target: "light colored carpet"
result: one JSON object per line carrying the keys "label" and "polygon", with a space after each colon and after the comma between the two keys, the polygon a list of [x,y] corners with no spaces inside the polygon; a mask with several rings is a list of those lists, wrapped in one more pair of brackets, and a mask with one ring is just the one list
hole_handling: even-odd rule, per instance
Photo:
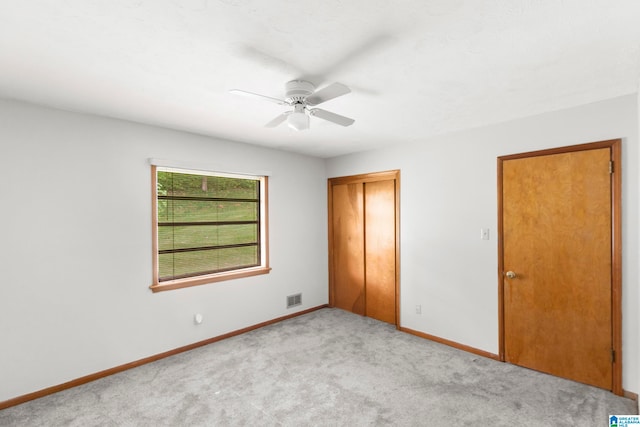
{"label": "light colored carpet", "polygon": [[636,414],[636,403],[606,391],[477,356],[397,331],[393,326],[336,309],[323,309],[43,398],[0,411],[0,426],[371,426],[375,425],[422,426],[607,426],[608,414]]}

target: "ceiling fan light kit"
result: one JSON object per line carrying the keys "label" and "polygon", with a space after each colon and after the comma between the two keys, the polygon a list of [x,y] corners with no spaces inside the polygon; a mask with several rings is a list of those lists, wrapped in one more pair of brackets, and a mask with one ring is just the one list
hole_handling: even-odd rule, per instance
{"label": "ceiling fan light kit", "polygon": [[264,126],[267,127],[276,127],[286,120],[289,128],[299,131],[309,129],[309,116],[313,116],[343,126],[348,126],[354,123],[353,119],[343,116],[318,108],[308,108],[346,94],[351,92],[348,87],[340,83],[334,83],[324,88],[317,91],[312,83],[304,80],[293,80],[286,83],[285,89],[286,98],[284,100],[236,89],[231,90],[230,92],[241,95],[265,100],[282,105],[287,105],[294,108],[293,110],[285,112],[275,118]]}
{"label": "ceiling fan light kit", "polygon": [[289,128],[293,129],[297,131],[305,130],[309,128],[309,116],[305,113],[304,108],[301,104],[296,104],[294,107],[294,111],[290,112],[287,117],[287,123]]}

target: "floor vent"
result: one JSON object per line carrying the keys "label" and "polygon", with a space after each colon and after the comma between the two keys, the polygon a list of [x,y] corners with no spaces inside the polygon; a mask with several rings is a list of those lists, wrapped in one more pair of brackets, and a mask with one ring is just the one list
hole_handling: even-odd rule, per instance
{"label": "floor vent", "polygon": [[302,294],[294,294],[296,295],[291,295],[286,297],[287,301],[287,308],[289,308],[300,305],[302,304],[301,295]]}

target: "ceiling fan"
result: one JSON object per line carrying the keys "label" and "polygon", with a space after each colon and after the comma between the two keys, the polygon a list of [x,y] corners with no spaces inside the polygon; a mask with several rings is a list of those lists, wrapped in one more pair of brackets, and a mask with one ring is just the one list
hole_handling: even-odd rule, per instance
{"label": "ceiling fan", "polygon": [[304,80],[293,80],[286,83],[286,97],[284,100],[237,89],[230,90],[231,93],[242,95],[265,100],[279,104],[293,107],[293,110],[287,111],[281,114],[266,124],[265,127],[276,127],[286,120],[290,128],[300,131],[309,128],[309,116],[317,117],[342,126],[348,126],[354,123],[353,119],[318,108],[309,108],[351,92],[347,86],[337,82],[330,85],[317,91],[312,83]]}

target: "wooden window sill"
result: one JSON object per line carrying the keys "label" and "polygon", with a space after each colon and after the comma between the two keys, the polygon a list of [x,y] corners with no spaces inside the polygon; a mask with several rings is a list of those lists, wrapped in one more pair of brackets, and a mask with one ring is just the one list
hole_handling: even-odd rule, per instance
{"label": "wooden window sill", "polygon": [[164,291],[179,289],[194,286],[223,281],[253,276],[267,274],[271,271],[271,267],[253,267],[255,268],[250,268],[213,274],[204,276],[162,282],[151,285],[150,288],[154,293]]}

